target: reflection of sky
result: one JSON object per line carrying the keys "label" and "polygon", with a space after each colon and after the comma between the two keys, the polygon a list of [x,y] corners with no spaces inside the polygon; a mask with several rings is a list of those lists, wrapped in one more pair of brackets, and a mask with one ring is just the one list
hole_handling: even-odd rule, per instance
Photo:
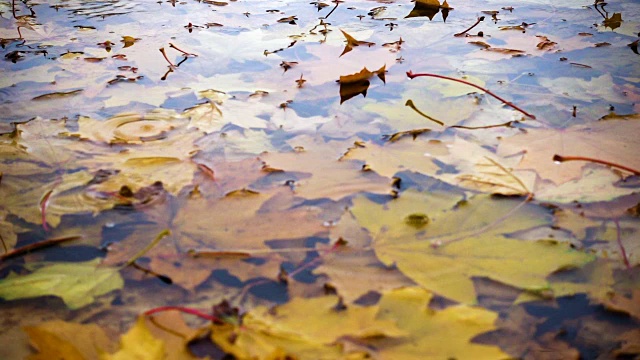
{"label": "reflection of sky", "polygon": [[[357,73],[364,68],[375,70],[386,64],[387,83],[372,81],[366,97],[354,97],[341,106],[346,109],[352,101],[357,109],[387,100],[403,104],[403,93],[416,86],[430,86],[426,79],[416,79],[417,85],[407,85],[406,71],[427,71],[451,75],[474,74],[491,86],[502,80],[499,90],[515,99],[535,97],[531,102],[537,104],[542,100],[555,104],[538,109],[550,116],[574,104],[553,87],[545,87],[563,71],[557,58],[564,56],[592,66],[593,70],[569,69],[571,76],[585,79],[598,78],[605,72],[612,72],[612,84],[625,87],[623,78],[632,71],[634,58],[620,37],[638,26],[626,16],[639,10],[626,4],[623,25],[614,32],[598,33],[591,25],[602,21],[598,12],[579,9],[584,1],[554,2],[530,0],[512,11],[501,11],[496,24],[489,16],[472,33],[483,30],[485,38],[455,38],[451,36],[472,24],[478,15],[477,5],[456,4],[444,23],[439,13],[430,21],[425,17],[404,18],[414,9],[413,4],[389,4],[373,18],[367,15],[376,4],[365,2],[338,6],[326,21],[329,33],[321,35],[320,17],[329,13],[333,5],[318,11],[310,5],[294,1],[233,3],[223,7],[196,3],[171,3],[145,0],[133,2],[90,3],[73,1],[34,5],[36,30],[21,29],[29,47],[10,42],[2,54],[18,50],[34,51],[46,44],[47,55],[26,53],[16,64],[0,61],[0,70],[11,75],[0,78],[0,118],[7,120],[15,118],[74,116],[83,112],[112,114],[130,104],[135,108],[148,108],[167,104],[172,94],[212,89],[228,92],[266,90],[272,94],[262,102],[274,108],[291,99],[291,110],[301,118],[330,117],[340,113],[337,80],[340,76]],[[485,41],[493,47],[514,48],[526,51],[527,55],[520,58],[489,52],[467,42]],[[343,30],[357,39],[376,43],[372,47],[361,46],[340,57],[345,41],[339,30]],[[177,63],[184,59],[180,52],[169,47],[169,43],[199,55],[185,60],[173,73],[158,49],[163,47],[171,61]],[[31,99],[42,94],[83,89],[79,95],[35,104]],[[15,26],[10,12],[4,14],[1,24],[3,36],[16,36]],[[536,35],[544,35],[558,44],[550,51],[538,51]],[[535,23],[526,33],[498,30],[499,26],[523,23]],[[398,53],[380,45],[397,41],[401,36],[404,42]],[[106,85],[119,74],[140,80]],[[612,44],[608,51],[594,50],[593,43],[606,41]],[[123,48],[122,36],[141,38],[132,46]],[[279,66],[282,61],[295,61],[299,63],[286,72]],[[60,59],[68,51],[82,51],[77,59]],[[617,97],[608,96],[601,101],[618,101],[619,108],[630,109]],[[137,74],[118,70],[122,65],[138,67]],[[297,16],[296,25],[276,21],[289,16]],[[107,40],[113,42],[111,52],[96,44]],[[84,57],[106,58],[101,63],[90,63],[83,61]],[[488,1],[482,9],[497,9],[501,6]],[[300,90],[295,83],[301,75],[306,82]],[[594,32],[592,37],[576,36],[577,32]],[[197,104],[182,100],[182,110]],[[261,116],[273,117],[274,112],[261,110]],[[114,54],[126,55],[126,60],[111,59]],[[96,30],[82,30],[76,26],[94,26]],[[220,23],[222,27],[204,27],[208,23]],[[195,26],[190,33],[185,27],[189,22]],[[599,107],[596,92],[596,99],[588,107]],[[27,14],[28,9],[21,6],[19,15]],[[563,17],[552,16],[562,8]],[[387,25],[398,24],[391,32]],[[613,7],[608,5],[609,15],[613,14]],[[624,68],[625,74],[614,74]],[[522,75],[534,72],[535,77]],[[283,118],[275,122],[288,123]]]}

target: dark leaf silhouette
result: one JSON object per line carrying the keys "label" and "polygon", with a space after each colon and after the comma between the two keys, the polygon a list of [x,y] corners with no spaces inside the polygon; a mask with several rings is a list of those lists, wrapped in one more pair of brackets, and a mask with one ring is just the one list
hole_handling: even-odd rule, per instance
{"label": "dark leaf silhouette", "polygon": [[346,101],[360,94],[366,97],[367,91],[370,84],[369,79],[375,75],[376,75],[385,83],[385,70],[386,66],[384,66],[374,72],[370,71],[365,67],[359,72],[351,75],[341,76],[339,81],[340,85],[340,92],[341,104]]}

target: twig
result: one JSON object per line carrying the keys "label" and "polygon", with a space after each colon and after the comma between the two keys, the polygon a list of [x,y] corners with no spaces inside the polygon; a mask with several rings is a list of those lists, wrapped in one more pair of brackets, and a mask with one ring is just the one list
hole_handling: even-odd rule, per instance
{"label": "twig", "polygon": [[475,27],[481,22],[483,21],[485,17],[483,16],[482,16],[477,19],[476,23],[472,25],[472,26],[461,32],[453,35],[456,37],[460,37],[464,35]]}
{"label": "twig", "polygon": [[500,124],[481,126],[471,126],[457,125],[449,126],[449,128],[454,128],[465,129],[470,130],[485,129],[500,127],[512,127],[513,121],[508,121],[508,122]]}
{"label": "twig", "polygon": [[34,250],[52,246],[60,243],[80,239],[84,238],[81,236],[71,236],[67,237],[48,239],[34,243],[18,248],[16,248],[0,256],[1,261],[5,260],[9,258],[24,254]]}
{"label": "twig", "polygon": [[187,51],[182,50],[174,45],[175,44],[169,43],[169,46],[174,49],[182,53],[186,56],[192,56],[197,57],[198,55],[193,53],[185,52]]}
{"label": "twig", "polygon": [[510,102],[495,94],[489,90],[480,86],[466,81],[461,79],[458,79],[442,75],[427,73],[418,73],[414,74],[411,70],[406,73],[409,78],[412,79],[416,77],[433,77],[442,79],[449,80],[461,83],[471,86],[485,92],[490,95],[507,105],[520,112],[526,116],[532,119],[536,119],[535,116],[523,110],[517,106]]}
{"label": "twig", "polygon": [[166,284],[170,285],[173,284],[173,280],[168,276],[160,274],[152,270],[147,268],[140,265],[136,262],[133,262],[131,265],[132,267],[145,273],[156,277],[161,281]]}
{"label": "twig", "polygon": [[441,121],[431,117],[421,111],[416,107],[411,99],[410,99],[406,101],[405,106],[408,106],[422,116],[442,126],[444,126],[444,123]]}
{"label": "twig", "polygon": [[171,62],[167,56],[165,52],[164,48],[160,48],[159,51],[161,52],[165,59],[173,69],[174,68],[177,66]]}
{"label": "twig", "polygon": [[162,231],[161,231],[153,241],[142,249],[126,262],[124,266],[128,266],[131,265],[137,260],[150,250],[162,239],[166,236],[170,235],[171,231],[167,229],[166,229]]}
{"label": "twig", "polygon": [[562,156],[557,154],[553,156],[553,161],[559,162],[574,161],[584,161],[597,163],[613,167],[619,168],[626,171],[633,173],[635,175],[640,175],[640,171],[626,166],[614,163],[604,160],[586,157],[580,156]]}

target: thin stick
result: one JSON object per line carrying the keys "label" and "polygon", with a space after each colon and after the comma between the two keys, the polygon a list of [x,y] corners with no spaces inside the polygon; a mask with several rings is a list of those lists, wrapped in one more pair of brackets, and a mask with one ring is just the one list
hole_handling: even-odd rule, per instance
{"label": "thin stick", "polygon": [[470,130],[485,129],[500,127],[512,127],[513,121],[508,121],[508,122],[501,124],[490,125],[484,126],[471,126],[457,125],[449,126],[449,128],[454,128],[465,129]]}
{"label": "thin stick", "polygon": [[171,230],[166,229],[162,231],[161,231],[153,241],[142,249],[126,262],[124,266],[128,266],[131,265],[137,260],[150,250],[162,239],[166,236],[171,234]]}
{"label": "thin stick", "polygon": [[483,16],[482,16],[477,19],[476,23],[467,29],[459,33],[453,35],[456,37],[460,37],[464,35],[475,27],[481,22],[483,21],[485,17]]}
{"label": "thin stick", "polygon": [[428,119],[442,126],[444,126],[444,124],[443,122],[433,118],[429,116],[421,111],[416,107],[411,99],[410,99],[406,101],[405,106],[408,106],[419,114]]}
{"label": "thin stick", "polygon": [[159,51],[161,52],[165,59],[173,69],[174,68],[177,66],[171,62],[167,56],[165,52],[164,48],[160,48]]}
{"label": "thin stick", "polygon": [[84,238],[81,236],[71,236],[67,237],[57,238],[48,239],[34,243],[18,248],[16,248],[0,256],[0,261],[6,260],[6,259],[20,255],[39,249],[47,247],[53,246],[60,243],[80,239]]}
{"label": "thin stick", "polygon": [[411,79],[418,77],[433,77],[442,79],[449,80],[461,83],[471,86],[485,92],[490,95],[507,105],[520,112],[526,116],[532,119],[536,119],[535,116],[523,110],[517,106],[510,102],[495,94],[489,90],[478,85],[468,82],[464,80],[436,74],[426,73],[418,73],[414,74],[411,70],[407,72],[407,76]]}
{"label": "thin stick", "polygon": [[604,160],[580,156],[562,156],[557,154],[553,156],[553,161],[559,162],[574,161],[584,161],[597,163],[613,167],[619,168],[626,171],[633,173],[635,175],[640,175],[640,171],[623,165],[614,163]]}
{"label": "thin stick", "polygon": [[148,310],[143,313],[146,316],[148,316],[161,312],[174,310],[193,315],[213,322],[220,323],[224,323],[224,321],[212,315],[207,314],[199,310],[191,308],[179,306],[162,306]]}
{"label": "thin stick", "polygon": [[622,243],[621,238],[621,230],[619,222],[619,220],[615,218],[614,222],[616,226],[617,234],[617,241],[619,248],[620,248],[623,259],[623,261],[627,269],[631,269],[631,266],[627,256],[626,251]]}
{"label": "thin stick", "polygon": [[186,56],[195,56],[197,57],[199,55],[192,53],[187,52],[183,50],[182,50],[174,45],[175,44],[169,43],[169,46],[174,49],[177,50],[182,53]]}

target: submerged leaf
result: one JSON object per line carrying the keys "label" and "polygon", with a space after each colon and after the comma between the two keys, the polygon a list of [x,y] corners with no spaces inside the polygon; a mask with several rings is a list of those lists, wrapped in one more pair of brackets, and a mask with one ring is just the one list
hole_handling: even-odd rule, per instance
{"label": "submerged leaf", "polygon": [[96,259],[85,262],[63,263],[36,263],[24,265],[33,272],[26,275],[12,275],[0,281],[0,297],[9,300],[53,295],[61,298],[69,308],[76,309],[90,304],[99,296],[123,287],[124,282],[117,268],[105,268],[97,267],[101,259]]}
{"label": "submerged leaf", "polygon": [[288,303],[272,309],[265,307],[258,307],[250,311],[243,317],[241,326],[221,325],[213,325],[212,340],[225,351],[243,359],[253,358],[260,359],[278,358],[315,359],[335,359],[349,356],[355,358],[364,358],[366,354],[362,351],[351,351],[343,345],[351,338],[357,341],[372,337],[397,337],[405,334],[395,326],[395,319],[376,319],[378,310],[374,307],[351,306],[344,309],[340,307],[339,298],[334,295],[310,299],[295,298]]}
{"label": "submerged leaf", "polygon": [[133,327],[125,334],[121,338],[121,349],[117,352],[112,354],[104,353],[100,356],[100,360],[127,360],[131,359],[150,360],[165,360],[165,342],[155,338],[149,330],[145,322],[145,318],[141,316]]}
{"label": "submerged leaf", "polygon": [[113,350],[114,346],[103,330],[97,324],[87,324],[87,325],[57,320],[44,322],[34,326],[28,326],[23,329],[30,338],[30,342],[33,347],[37,349],[38,353],[29,357],[30,360],[38,360],[57,359],[74,360],[97,359],[100,353]]}
{"label": "submerged leaf", "polygon": [[[471,277],[487,277],[514,286],[533,291],[541,291],[548,288],[546,277],[549,273],[566,267],[579,266],[591,261],[593,257],[570,249],[567,245],[548,242],[531,242],[503,237],[511,232],[530,228],[547,222],[540,208],[508,200],[494,201],[481,197],[460,203],[455,196],[437,193],[430,194],[407,191],[384,206],[363,198],[357,198],[351,211],[361,225],[368,229],[374,239],[373,248],[382,262],[388,265],[394,264],[407,276],[422,286],[441,295],[463,303],[475,303],[475,293]],[[406,224],[405,217],[416,213],[427,213],[432,222],[419,229]]]}
{"label": "submerged leaf", "polygon": [[494,359],[509,358],[498,347],[473,343],[472,339],[480,334],[494,329],[498,314],[482,308],[463,305],[452,306],[440,311],[434,311],[427,307],[433,295],[420,287],[408,287],[383,294],[378,305],[379,310],[378,319],[396,321],[399,328],[409,334],[401,339],[383,339],[371,342],[379,349],[380,358],[388,359],[425,359],[429,358],[438,359]]}

